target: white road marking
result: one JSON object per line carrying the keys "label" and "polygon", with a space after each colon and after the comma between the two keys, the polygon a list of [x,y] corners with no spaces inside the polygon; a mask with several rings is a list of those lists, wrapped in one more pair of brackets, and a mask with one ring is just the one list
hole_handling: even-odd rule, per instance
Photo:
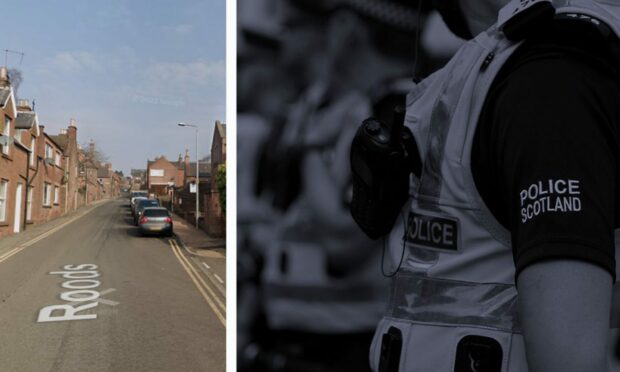
{"label": "white road marking", "polygon": [[204,262],[201,263],[208,269],[210,269],[210,266]]}
{"label": "white road marking", "polygon": [[224,284],[224,281],[217,275],[219,274],[214,273],[215,278],[221,283]]}
{"label": "white road marking", "polygon": [[115,291],[117,290],[113,288],[109,288],[109,289],[104,290],[100,292],[100,295],[104,295]]}
{"label": "white road marking", "polygon": [[116,306],[120,304],[119,302],[105,299],[98,298],[97,302],[111,306]]}

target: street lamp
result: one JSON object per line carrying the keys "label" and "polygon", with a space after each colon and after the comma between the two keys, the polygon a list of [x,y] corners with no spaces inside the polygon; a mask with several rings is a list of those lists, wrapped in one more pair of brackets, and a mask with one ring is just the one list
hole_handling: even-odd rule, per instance
{"label": "street lamp", "polygon": [[191,127],[195,128],[196,136],[195,135],[196,141],[196,197],[196,202],[195,209],[196,207],[195,218],[195,224],[197,229],[199,226],[199,169],[198,146],[198,126],[184,123],[179,123],[176,125],[183,127]]}

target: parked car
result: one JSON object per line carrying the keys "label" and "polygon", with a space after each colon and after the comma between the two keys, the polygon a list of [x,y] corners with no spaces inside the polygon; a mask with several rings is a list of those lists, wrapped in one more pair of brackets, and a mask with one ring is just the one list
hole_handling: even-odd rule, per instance
{"label": "parked car", "polygon": [[159,235],[172,236],[173,232],[173,224],[172,219],[167,209],[160,207],[153,207],[149,208],[145,208],[138,222],[139,231],[141,235],[147,235],[155,234]]}
{"label": "parked car", "polygon": [[145,208],[155,207],[159,207],[161,206],[158,200],[156,199],[141,199],[136,202],[134,217],[134,222],[137,226],[138,221],[140,218],[142,213]]}
{"label": "parked car", "polygon": [[147,198],[148,196],[148,192],[144,190],[140,191],[131,191],[129,195],[130,202],[130,206],[134,206],[133,205],[134,198],[139,197],[143,197]]}
{"label": "parked car", "polygon": [[135,215],[135,209],[138,201],[141,200],[146,200],[149,198],[145,197],[143,197],[137,196],[139,197],[134,197],[131,199],[131,203],[130,203],[132,215],[136,216]]}

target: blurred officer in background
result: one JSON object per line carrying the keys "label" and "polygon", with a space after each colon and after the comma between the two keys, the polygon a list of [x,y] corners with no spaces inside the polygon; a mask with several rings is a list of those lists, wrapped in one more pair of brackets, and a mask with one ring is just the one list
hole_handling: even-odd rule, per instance
{"label": "blurred officer in background", "polygon": [[[350,144],[360,121],[372,114],[383,114],[390,102],[404,98],[404,92],[412,88],[414,35],[419,17],[410,1],[371,0],[367,1],[289,1],[267,4],[272,22],[281,26],[274,31],[248,37],[248,27],[241,23],[244,48],[260,43],[273,46],[273,54],[263,51],[249,58],[246,52],[239,69],[239,212],[239,311],[238,351],[240,371],[369,371],[368,352],[375,327],[387,305],[388,281],[381,273],[381,245],[370,240],[358,229],[348,211],[351,180],[349,162]],[[273,21],[278,8],[283,16]]]}
{"label": "blurred officer in background", "polygon": [[[485,0],[476,2],[439,0],[435,4],[454,33],[468,41],[443,69],[421,82],[408,95],[405,124],[415,138],[417,151],[403,151],[402,132],[396,123],[392,126],[367,122],[361,127],[351,152],[356,189],[370,198],[354,201],[353,214],[364,230],[374,237],[387,233],[394,271],[398,271],[393,282],[389,307],[377,330],[371,351],[371,364],[374,371],[466,372],[485,371],[565,372],[570,371],[620,371],[620,361],[613,351],[618,334],[620,302],[615,256],[620,248],[620,166],[620,90],[619,67],[620,2],[612,1]],[[395,162],[407,167],[407,156],[420,155],[424,167],[408,180],[409,169],[393,173],[405,177],[380,177],[383,168]],[[391,163],[376,157],[377,142],[393,144]],[[363,213],[370,208],[389,216],[387,225]],[[377,141],[379,134],[388,135],[386,142]]]}

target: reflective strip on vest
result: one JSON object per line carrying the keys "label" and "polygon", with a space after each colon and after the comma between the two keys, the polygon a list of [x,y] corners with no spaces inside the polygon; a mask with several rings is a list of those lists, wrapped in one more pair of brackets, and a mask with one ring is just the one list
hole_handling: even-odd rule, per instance
{"label": "reflective strip on vest", "polygon": [[389,308],[388,317],[415,322],[431,323],[441,325],[464,326],[477,326],[512,332],[520,332],[517,313],[517,293],[513,285],[489,283],[471,283],[427,277],[422,274],[405,271],[401,271],[393,280]]}
{"label": "reflective strip on vest", "polygon": [[[393,279],[387,317],[414,322],[453,326],[476,326],[517,333],[521,333],[517,309],[517,293],[514,286],[505,284],[465,282],[427,277],[420,273],[402,271]],[[610,324],[610,328],[620,328],[620,283],[615,283],[613,290]]]}

